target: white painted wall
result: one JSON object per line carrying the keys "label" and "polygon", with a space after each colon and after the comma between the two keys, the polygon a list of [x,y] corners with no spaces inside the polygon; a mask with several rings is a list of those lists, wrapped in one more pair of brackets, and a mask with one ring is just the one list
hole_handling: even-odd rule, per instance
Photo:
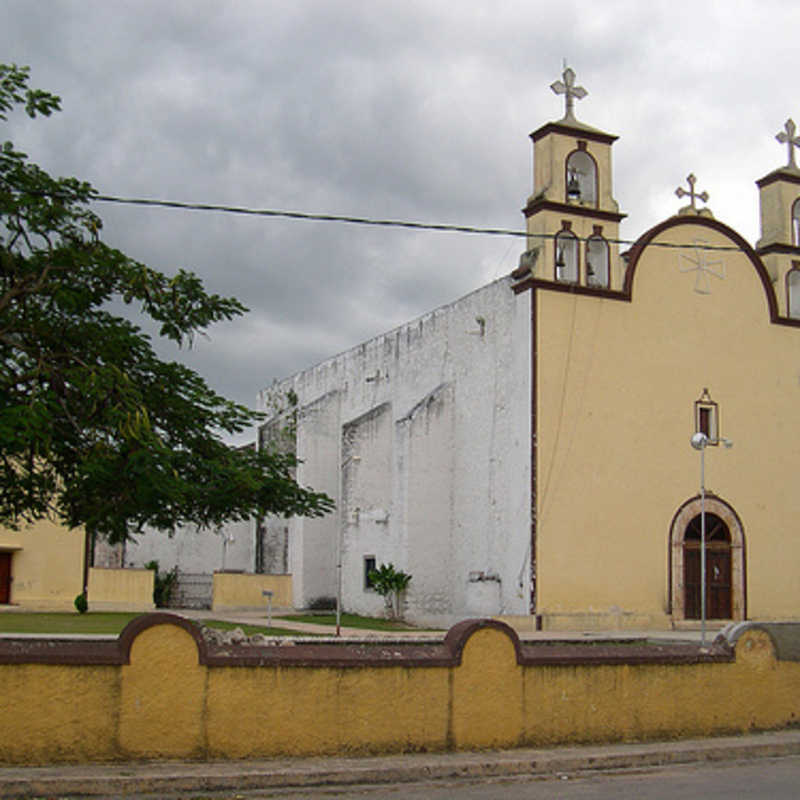
{"label": "white painted wall", "polygon": [[[254,559],[254,523],[250,521],[228,524],[223,530],[211,529],[199,529],[194,526],[188,526],[179,529],[171,536],[164,532],[147,530],[135,540],[126,542],[124,567],[140,567],[152,560],[158,561],[160,570],[168,570],[176,566],[184,573],[211,573],[221,569],[252,571]],[[224,545],[224,537],[229,539]]]}
{"label": "white painted wall", "polygon": [[[344,606],[349,610],[378,614],[383,601],[363,585],[363,557],[369,555],[413,574],[407,597],[409,619],[445,625],[465,616],[527,612],[527,550],[530,537],[530,295],[515,296],[506,277],[410,323],[297,374],[259,393],[259,408],[275,408],[290,389],[297,393],[299,410],[297,428],[298,480],[337,499],[343,494],[339,511],[320,520],[292,519],[289,534],[290,572],[294,574],[295,602],[299,607],[319,596],[335,594],[336,537],[342,535]],[[497,579],[470,581],[480,574]]]}

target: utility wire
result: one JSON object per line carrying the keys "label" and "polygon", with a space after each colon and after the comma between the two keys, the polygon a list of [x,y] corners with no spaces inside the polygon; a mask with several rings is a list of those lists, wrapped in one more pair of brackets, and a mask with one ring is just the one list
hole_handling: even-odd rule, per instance
{"label": "utility wire", "polygon": [[[126,197],[92,193],[88,200],[118,204],[242,215],[339,223],[379,227],[462,233],[480,235],[505,236],[542,240],[555,239],[559,233],[535,233],[511,229],[387,219],[382,219],[354,216],[256,208],[218,204]],[[691,243],[651,242],[647,246],[674,249],[741,252],[743,248],[733,245],[713,245],[702,242]],[[51,192],[37,192],[14,188],[21,194],[41,195],[57,199],[61,195]],[[605,238],[607,242],[619,245],[635,245],[637,240]],[[574,237],[580,241],[588,241],[589,237]],[[65,195],[62,199],[72,199]]]}
{"label": "utility wire", "polygon": [[[236,214],[243,215],[330,222],[380,227],[389,227],[410,229],[525,238],[555,239],[557,234],[532,233],[518,230],[438,223],[427,223],[404,220],[380,219],[354,216],[255,208],[204,203],[197,203],[141,198],[126,198],[110,195],[94,194],[92,200],[119,204]],[[677,249],[696,249],[720,251],[742,251],[741,247],[724,245],[712,245],[704,243],[688,244],[664,242],[652,242],[647,246]],[[606,242],[623,245],[635,245],[637,240],[606,238]],[[582,241],[587,241],[589,237],[575,237]]]}

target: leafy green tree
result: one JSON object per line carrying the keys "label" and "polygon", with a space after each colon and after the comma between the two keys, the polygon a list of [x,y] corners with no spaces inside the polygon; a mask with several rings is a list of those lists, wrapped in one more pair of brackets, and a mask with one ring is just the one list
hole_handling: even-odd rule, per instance
{"label": "leafy green tree", "polygon": [[[184,346],[211,323],[232,319],[246,311],[238,300],[207,294],[197,276],[183,270],[170,277],[139,263],[101,241],[102,220],[89,209],[95,189],[73,178],[52,178],[7,141],[0,148],[0,460],[0,524],[12,526],[47,516],[105,537],[112,543],[123,541],[146,525],[167,531],[188,522],[207,527],[270,513],[320,516],[334,507],[329,497],[299,486],[293,478],[294,455],[230,447],[223,438],[254,426],[261,416],[216,394],[200,376],[186,366],[157,358],[147,335],[132,322],[112,313],[113,303],[132,304],[159,326],[160,335]],[[0,64],[0,122],[19,105],[33,118],[59,110],[59,97],[28,86],[28,68]]]}

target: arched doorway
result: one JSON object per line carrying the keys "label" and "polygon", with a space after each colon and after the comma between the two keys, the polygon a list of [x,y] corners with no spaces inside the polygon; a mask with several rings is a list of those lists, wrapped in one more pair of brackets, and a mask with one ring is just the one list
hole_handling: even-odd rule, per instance
{"label": "arched doorway", "polygon": [[[711,619],[730,619],[732,611],[731,560],[731,548],[730,533],[724,521],[716,515],[706,513],[705,525],[706,560],[705,567],[706,618]],[[684,613],[686,619],[700,619],[702,606],[702,561],[701,557],[702,525],[701,514],[690,520],[684,535]]]}
{"label": "arched doorway", "polygon": [[[743,620],[746,616],[744,532],[738,516],[732,507],[716,496],[708,495],[705,500],[706,530],[706,615],[708,619],[722,619]],[[683,504],[673,519],[670,532],[670,604],[673,621],[701,619],[701,499],[696,497]]]}

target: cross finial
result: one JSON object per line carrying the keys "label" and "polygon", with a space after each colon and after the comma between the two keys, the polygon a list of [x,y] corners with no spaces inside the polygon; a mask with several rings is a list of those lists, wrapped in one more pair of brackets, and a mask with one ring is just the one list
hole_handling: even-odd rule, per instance
{"label": "cross finial", "polygon": [[675,194],[680,198],[686,196],[690,197],[691,209],[696,212],[699,213],[699,212],[696,206],[696,200],[700,200],[706,204],[709,198],[708,192],[696,193],[695,188],[696,178],[694,174],[690,173],[686,179],[689,185],[689,191],[687,191],[681,187],[676,188]]}
{"label": "cross finial", "polygon": [[552,83],[550,88],[557,94],[565,94],[565,113],[564,120],[576,120],[574,113],[574,103],[575,99],[582,99],[589,93],[581,86],[575,86],[575,72],[570,68],[565,65],[562,75],[563,79]]}
{"label": "cross finial", "polygon": [[785,132],[778,133],[775,138],[782,144],[787,144],[788,148],[788,162],[787,166],[793,169],[797,169],[797,165],[795,159],[794,147],[800,147],[800,137],[795,137],[796,129],[795,124],[791,118],[786,121],[784,128]]}

